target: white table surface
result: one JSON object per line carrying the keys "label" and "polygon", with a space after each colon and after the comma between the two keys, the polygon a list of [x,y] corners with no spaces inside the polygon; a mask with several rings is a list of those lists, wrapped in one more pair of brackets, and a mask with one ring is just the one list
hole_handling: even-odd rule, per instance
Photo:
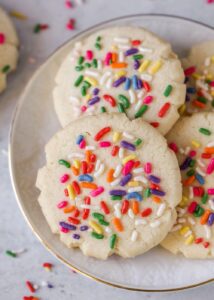
{"label": "white table surface", "polygon": [[[174,293],[156,294],[132,292],[114,288],[98,283],[73,272],[56,260],[40,243],[28,227],[19,210],[11,186],[6,153],[8,141],[8,135],[12,114],[18,99],[30,76],[34,71],[56,48],[79,31],[102,21],[124,15],[140,13],[163,13],[192,18],[210,25],[214,27],[214,4],[207,5],[205,0],[110,0],[85,0],[85,3],[71,10],[65,8],[63,0],[0,0],[0,5],[9,10],[16,10],[25,14],[30,18],[26,21],[14,20],[21,42],[21,56],[17,72],[10,77],[8,90],[0,96],[0,300],[7,300],[21,299],[25,295],[31,295],[24,284],[27,279],[39,285],[44,280],[53,284],[54,288],[41,287],[36,294],[41,300],[76,299],[80,300],[85,299],[91,300],[100,298],[120,300],[133,299],[183,300],[190,299],[199,300],[204,299],[209,300],[213,299],[214,283],[190,290]],[[32,33],[32,28],[37,22],[50,24],[50,29],[37,35]],[[25,247],[28,250],[17,258],[12,258],[5,255],[7,249],[17,250]],[[65,30],[65,24],[69,18],[75,18],[77,22],[75,31]],[[41,265],[47,261],[54,264],[53,272],[45,272]],[[29,64],[28,60],[31,56],[36,59],[36,64]]]}

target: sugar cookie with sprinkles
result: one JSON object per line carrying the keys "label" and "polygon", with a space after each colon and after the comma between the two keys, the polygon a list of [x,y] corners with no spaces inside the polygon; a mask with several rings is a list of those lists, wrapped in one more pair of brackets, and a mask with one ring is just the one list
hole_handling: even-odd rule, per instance
{"label": "sugar cookie with sprinkles", "polygon": [[189,258],[205,258],[214,257],[214,113],[208,112],[195,114],[190,117],[185,117],[177,122],[176,124],[167,136],[169,146],[176,153],[179,163],[182,176],[183,190],[183,197],[177,209],[178,217],[176,223],[167,237],[162,243],[163,247],[176,254],[180,252],[185,256]]}
{"label": "sugar cookie with sprinkles", "polygon": [[110,113],[115,112],[126,113],[129,119],[142,118],[150,123],[155,127],[163,134],[167,133],[179,117],[178,108],[185,102],[185,93],[184,76],[180,61],[172,50],[170,45],[152,33],[142,28],[132,27],[116,27],[105,29],[95,33],[75,43],[59,69],[56,79],[56,86],[53,93],[54,97],[55,109],[61,124],[63,127],[73,120],[81,116],[91,115],[106,112]]}
{"label": "sugar cookie with sprinkles", "polygon": [[174,224],[176,217],[175,207],[181,199],[181,179],[178,165],[175,155],[168,147],[165,139],[152,126],[140,119],[131,121],[123,114],[107,114],[83,117],[73,122],[56,134],[46,146],[46,154],[47,162],[46,166],[39,170],[36,185],[40,190],[39,203],[53,233],[60,235],[60,240],[69,247],[79,247],[85,255],[95,257],[99,259],[105,259],[114,253],[124,257],[133,257],[147,251],[161,242],[165,237]]}
{"label": "sugar cookie with sprinkles", "polygon": [[7,82],[7,74],[16,69],[17,62],[18,58],[18,49],[17,51],[18,43],[18,38],[14,27],[9,17],[4,10],[0,7],[0,93],[6,88]]}
{"label": "sugar cookie with sprinkles", "polygon": [[199,44],[193,47],[190,52],[188,57],[182,60],[182,64],[184,69],[185,77],[186,75],[187,92],[185,105],[181,109],[182,114],[192,114],[197,112],[214,111],[214,41],[210,41],[205,43]]}

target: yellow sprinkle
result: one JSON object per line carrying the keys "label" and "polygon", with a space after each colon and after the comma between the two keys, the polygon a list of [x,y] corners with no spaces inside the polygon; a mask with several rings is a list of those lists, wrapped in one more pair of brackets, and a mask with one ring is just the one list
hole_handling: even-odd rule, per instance
{"label": "yellow sprinkle", "polygon": [[192,243],[194,240],[194,236],[192,234],[186,238],[185,243],[187,245],[193,244]]}
{"label": "yellow sprinkle", "polygon": [[152,65],[149,69],[149,73],[152,75],[156,73],[160,69],[162,65],[162,61],[159,60],[154,63]]}
{"label": "yellow sprinkle", "polygon": [[70,183],[67,187],[68,193],[70,199],[73,200],[75,199],[75,193],[73,188],[71,184]]}
{"label": "yellow sprinkle", "polygon": [[85,98],[87,102],[88,101],[91,99],[91,95],[90,94],[86,94]]}
{"label": "yellow sprinkle", "polygon": [[210,74],[210,73],[206,75],[206,80],[212,80],[213,78],[213,74]]}
{"label": "yellow sprinkle", "polygon": [[124,70],[120,70],[122,71],[118,71],[115,75],[116,80],[117,79],[121,77],[122,76],[124,76],[128,73]]}
{"label": "yellow sprinkle", "polygon": [[195,148],[199,148],[201,145],[198,141],[192,140],[191,143]]}
{"label": "yellow sprinkle", "polygon": [[180,232],[181,235],[184,235],[186,233],[190,230],[190,227],[189,226],[185,226],[181,228],[179,232]]}
{"label": "yellow sprinkle", "polygon": [[89,221],[89,225],[96,233],[101,234],[103,234],[103,230],[101,226],[94,221],[92,220]]}
{"label": "yellow sprinkle", "polygon": [[88,76],[84,77],[84,80],[88,82],[93,86],[99,85],[98,84],[97,80],[91,77],[86,77]]}
{"label": "yellow sprinkle", "polygon": [[137,181],[130,181],[128,184],[129,187],[134,187],[139,186],[139,182]]}
{"label": "yellow sprinkle", "polygon": [[211,57],[211,62],[214,63],[214,56]]}
{"label": "yellow sprinkle", "polygon": [[144,60],[140,66],[138,70],[140,73],[141,73],[147,69],[151,62],[150,60]]}
{"label": "yellow sprinkle", "polygon": [[181,115],[183,115],[186,110],[186,106],[184,103],[179,109],[180,116]]}
{"label": "yellow sprinkle", "polygon": [[136,155],[132,154],[134,155],[129,155],[125,157],[122,161],[123,165],[124,164],[129,161],[132,160],[134,160],[136,157]]}
{"label": "yellow sprinkle", "polygon": [[29,18],[27,16],[17,11],[13,10],[10,12],[10,16],[14,17],[21,20],[26,20]]}
{"label": "yellow sprinkle", "polygon": [[113,142],[115,143],[119,141],[121,135],[120,132],[114,132],[113,135]]}
{"label": "yellow sprinkle", "polygon": [[210,95],[214,97],[214,90],[212,90],[210,94],[212,94]]}
{"label": "yellow sprinkle", "polygon": [[76,159],[74,159],[73,162],[74,167],[78,169],[80,168],[80,161]]}
{"label": "yellow sprinkle", "polygon": [[192,77],[195,79],[201,79],[202,76],[200,74],[196,73],[192,74]]}
{"label": "yellow sprinkle", "polygon": [[186,206],[187,202],[188,202],[188,198],[185,196],[183,196],[181,202],[180,201],[179,206],[183,207]]}
{"label": "yellow sprinkle", "polygon": [[118,49],[119,48],[115,45],[111,45],[113,46],[111,47],[112,51],[117,51]]}

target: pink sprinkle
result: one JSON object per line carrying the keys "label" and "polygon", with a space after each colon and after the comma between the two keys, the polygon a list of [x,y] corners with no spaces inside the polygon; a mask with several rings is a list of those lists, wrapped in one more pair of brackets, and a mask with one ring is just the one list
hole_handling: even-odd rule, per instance
{"label": "pink sprinkle", "polygon": [[207,190],[209,196],[210,195],[214,195],[214,188],[211,188]]}
{"label": "pink sprinkle", "polygon": [[148,104],[152,102],[153,100],[153,96],[149,95],[150,96],[146,96],[143,101],[144,104]]}
{"label": "pink sprinkle", "polygon": [[66,26],[68,30],[71,30],[75,29],[75,19],[70,19],[66,25]]}
{"label": "pink sprinkle", "polygon": [[211,174],[214,170],[214,158],[212,158],[209,163],[207,167],[206,173],[209,174]]}
{"label": "pink sprinkle", "polygon": [[207,3],[210,4],[214,3],[214,0],[207,0]]}
{"label": "pink sprinkle", "polygon": [[93,59],[93,52],[91,50],[87,50],[86,53],[86,59],[91,60]]}
{"label": "pink sprinkle", "polygon": [[90,195],[93,197],[95,197],[99,195],[104,192],[104,188],[101,186],[96,189],[90,192]]}
{"label": "pink sprinkle", "polygon": [[194,157],[196,155],[196,151],[195,150],[191,150],[189,153],[190,158],[191,157]]}
{"label": "pink sprinkle", "polygon": [[144,167],[144,171],[146,174],[150,174],[152,170],[152,167],[151,162],[150,164],[149,162],[145,164]]}
{"label": "pink sprinkle", "polygon": [[84,112],[88,109],[87,108],[86,106],[81,106],[81,111]]}
{"label": "pink sprinkle", "polygon": [[59,202],[57,205],[58,208],[61,209],[65,207],[66,205],[67,207],[68,202],[63,200],[64,201]]}
{"label": "pink sprinkle", "polygon": [[70,9],[71,8],[73,7],[72,2],[67,0],[66,2],[65,0],[65,6]]}
{"label": "pink sprinkle", "polygon": [[0,44],[4,44],[5,42],[5,35],[2,33],[0,33]]}
{"label": "pink sprinkle", "polygon": [[102,148],[110,147],[111,146],[111,142],[107,141],[101,141],[100,143],[99,141],[99,146]]}
{"label": "pink sprinkle", "polygon": [[169,148],[176,153],[178,152],[178,148],[176,144],[172,142],[172,143],[169,144]]}
{"label": "pink sprinkle", "polygon": [[84,149],[86,146],[86,141],[83,139],[80,143],[79,145],[80,149]]}
{"label": "pink sprinkle", "polygon": [[214,87],[214,81],[212,81],[208,84],[212,87]]}
{"label": "pink sprinkle", "polygon": [[135,164],[136,163],[132,160],[131,160],[127,162],[124,166],[122,170],[122,174],[125,176],[130,173],[133,168]]}
{"label": "pink sprinkle", "polygon": [[106,55],[104,62],[105,65],[109,65],[110,63],[110,59],[111,61],[112,56],[111,52],[108,52]]}
{"label": "pink sprinkle", "polygon": [[60,231],[64,233],[68,233],[69,231],[69,229],[61,227],[60,226]]}
{"label": "pink sprinkle", "polygon": [[60,181],[61,183],[65,183],[69,178],[69,174],[65,174],[60,177]]}

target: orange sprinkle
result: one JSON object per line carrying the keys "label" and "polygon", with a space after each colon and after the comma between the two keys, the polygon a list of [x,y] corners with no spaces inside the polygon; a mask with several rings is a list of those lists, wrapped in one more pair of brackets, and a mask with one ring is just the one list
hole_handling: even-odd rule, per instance
{"label": "orange sprinkle", "polygon": [[117,53],[113,52],[112,55],[112,63],[116,63],[118,59],[118,57]]}
{"label": "orange sprinkle", "polygon": [[122,232],[123,230],[123,226],[120,219],[115,217],[115,219],[114,217],[112,221],[114,225],[114,226],[117,231]]}
{"label": "orange sprinkle", "polygon": [[135,200],[133,200],[132,203],[132,209],[134,214],[137,215],[139,212],[139,202]]}
{"label": "orange sprinkle", "polygon": [[206,224],[207,221],[210,214],[210,210],[206,210],[202,216],[201,216],[200,220],[200,224],[202,225]]}
{"label": "orange sprinkle", "polygon": [[161,199],[160,198],[156,196],[152,196],[152,200],[156,203],[160,203],[161,201]]}
{"label": "orange sprinkle", "polygon": [[205,153],[214,154],[214,147],[205,147],[204,151]]}
{"label": "orange sprinkle", "polygon": [[90,161],[91,151],[90,150],[86,150],[85,153],[87,163],[91,162]]}
{"label": "orange sprinkle", "polygon": [[92,189],[96,189],[97,187],[97,185],[93,183],[87,182],[81,182],[80,185],[82,188]]}
{"label": "orange sprinkle", "polygon": [[76,167],[72,166],[71,169],[74,175],[77,176],[79,175],[79,171]]}
{"label": "orange sprinkle", "polygon": [[109,169],[108,173],[107,174],[106,181],[110,183],[111,182],[112,182],[114,178],[113,177],[114,171],[116,170],[112,169]]}
{"label": "orange sprinkle", "polygon": [[126,68],[127,67],[127,63],[123,62],[119,62],[121,63],[112,63],[111,66],[113,69]]}
{"label": "orange sprinkle", "polygon": [[191,185],[194,181],[195,180],[195,176],[193,175],[187,178],[187,179],[183,181],[183,185],[186,186],[187,186]]}
{"label": "orange sprinkle", "polygon": [[195,100],[191,103],[195,106],[203,109],[204,108],[206,104],[203,103],[199,101]]}
{"label": "orange sprinkle", "polygon": [[63,210],[63,212],[66,213],[71,213],[73,210],[74,212],[75,206],[71,205],[73,206],[65,207]]}

